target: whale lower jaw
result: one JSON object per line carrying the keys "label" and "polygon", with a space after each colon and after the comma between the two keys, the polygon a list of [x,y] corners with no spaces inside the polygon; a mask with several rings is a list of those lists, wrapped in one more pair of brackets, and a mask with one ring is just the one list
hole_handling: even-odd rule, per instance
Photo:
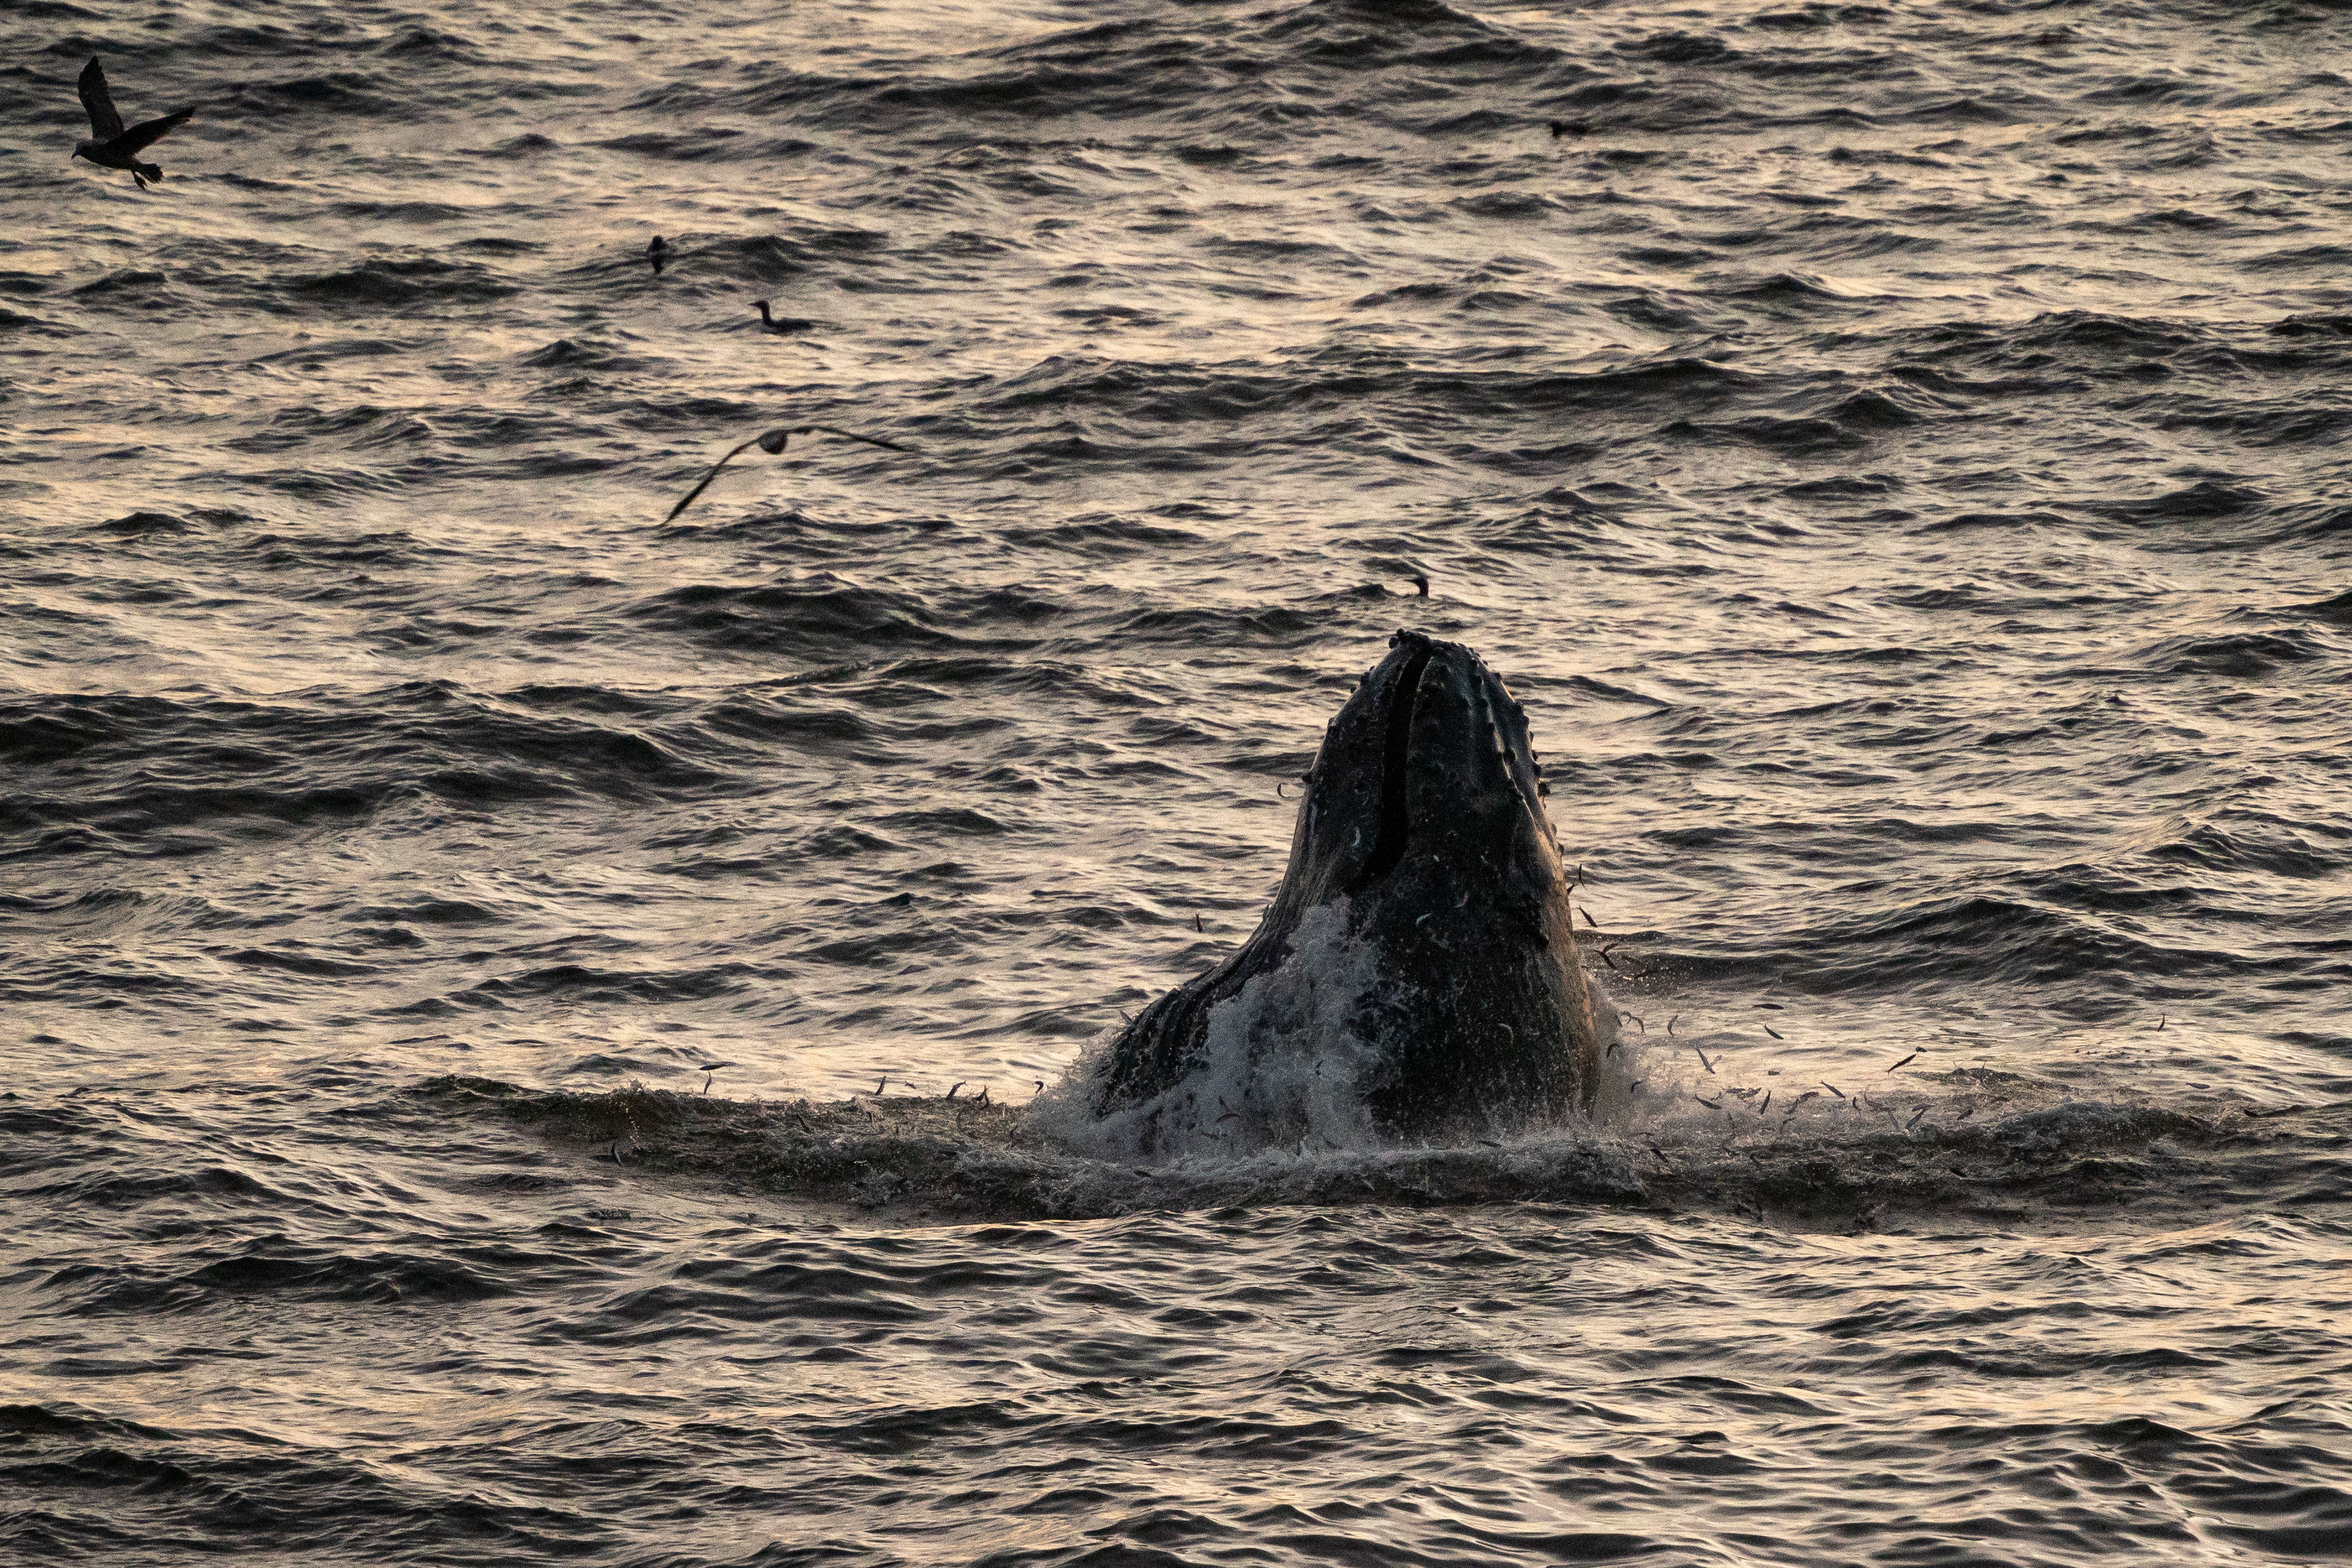
{"label": "whale lower jaw", "polygon": [[1349,903],[1344,898],[1304,913],[1283,962],[1248,978],[1206,1008],[1200,1040],[1185,1070],[1160,1089],[1103,1106],[1098,1090],[1113,1068],[1125,1034],[1104,1041],[1052,1097],[1063,1102],[1051,1110],[1040,1106],[1035,1125],[1056,1142],[1095,1157],[1180,1160],[1188,1156],[1236,1156],[1275,1148],[1299,1151],[1372,1148],[1383,1136],[1368,1101],[1369,1080],[1380,1070],[1380,1053],[1363,1031],[1383,983],[1378,946],[1349,932]]}
{"label": "whale lower jaw", "polygon": [[1207,1006],[1197,1043],[1181,1073],[1154,1091],[1115,1098],[1102,1092],[1135,1035],[1163,1021],[1147,1015],[1099,1043],[1035,1112],[1032,1126],[1055,1144],[1100,1159],[1234,1158],[1271,1150],[1304,1154],[1376,1149],[1409,1141],[1466,1142],[1518,1135],[1572,1115],[1588,1098],[1569,1027],[1545,1028],[1545,1015],[1560,1016],[1557,997],[1519,994],[1491,996],[1491,1016],[1466,1004],[1457,988],[1412,983],[1367,917],[1378,912],[1345,896],[1303,912],[1280,963],[1253,973]]}

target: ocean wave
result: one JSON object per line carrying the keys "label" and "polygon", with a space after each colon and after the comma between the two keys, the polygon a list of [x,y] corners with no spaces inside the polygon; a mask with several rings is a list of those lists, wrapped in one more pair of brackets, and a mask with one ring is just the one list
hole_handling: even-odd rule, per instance
{"label": "ocean wave", "polygon": [[1571,1126],[1458,1147],[1305,1148],[1245,1155],[1133,1161],[1062,1152],[1048,1122],[1012,1106],[903,1095],[842,1101],[733,1102],[635,1086],[602,1094],[523,1089],[493,1080],[444,1077],[416,1091],[455,1113],[477,1107],[648,1172],[892,1210],[923,1207],[991,1217],[1090,1217],[1172,1208],[1317,1205],[1349,1206],[1551,1202],[1651,1206],[1703,1204],[1870,1227],[1890,1211],[2020,1217],[2030,1209],[2135,1206],[2188,1212],[2216,1201],[2260,1205],[2263,1191],[2297,1190],[2323,1173],[2325,1147],[2347,1107],[2255,1118],[2252,1103],[2181,1109],[2125,1100],[2055,1100],[2049,1089],[1964,1069],[1932,1088],[1869,1089],[1870,1110],[1810,1090],[1789,1116],[1776,1115],[1755,1089],[1713,1110],[1675,1093],[1624,1128]]}
{"label": "ocean wave", "polygon": [[520,291],[516,285],[502,280],[478,264],[422,257],[404,259],[371,258],[343,270],[281,279],[277,288],[284,298],[303,304],[357,311],[407,309],[433,305],[479,305],[507,298]]}
{"label": "ocean wave", "polygon": [[[391,89],[380,77],[371,72],[347,70],[273,81],[246,83],[236,88],[223,107],[245,118],[265,120],[331,114],[338,117],[404,121],[415,118],[415,104],[405,96]],[[284,39],[271,38],[267,48],[274,55],[283,50]]]}
{"label": "ocean wave", "polygon": [[917,595],[859,585],[824,574],[743,586],[705,584],[673,588],[623,613],[651,629],[727,649],[813,653],[823,649],[900,650],[912,647],[946,650],[962,640],[943,625],[933,607]]}
{"label": "ocean wave", "polygon": [[[568,719],[527,716],[434,683],[416,683],[361,699],[310,704],[62,697],[0,703],[0,753],[26,769],[0,800],[0,834],[19,835],[66,826],[102,826],[110,840],[128,846],[193,825],[235,818],[296,828],[360,819],[394,801],[423,795],[467,803],[565,798],[583,794],[625,799],[704,786],[711,775],[640,734]],[[72,768],[72,788],[58,791],[62,765]]]}

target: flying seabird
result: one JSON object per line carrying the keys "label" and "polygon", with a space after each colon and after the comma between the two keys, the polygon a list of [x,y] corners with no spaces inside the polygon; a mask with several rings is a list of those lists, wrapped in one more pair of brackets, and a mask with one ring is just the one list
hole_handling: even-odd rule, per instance
{"label": "flying seabird", "polygon": [[140,163],[136,154],[193,117],[194,106],[126,129],[113,103],[100,59],[93,56],[79,76],[78,91],[91,121],[94,138],[79,142],[72,156],[85,159],[103,167],[131,172],[139,189],[145,190],[150,181],[161,182],[164,174],[158,164]]}
{"label": "flying seabird", "polygon": [[665,520],[665,524],[674,521],[706,489],[731,458],[755,445],[770,455],[781,455],[785,449],[789,437],[814,433],[831,434],[894,451],[911,452],[913,448],[882,439],[865,436],[831,426],[812,425],[796,427],[782,427],[770,430],[730,449],[690,491],[676,505]]}
{"label": "flying seabird", "polygon": [[646,252],[655,276],[659,277],[671,253],[671,248],[663,237],[656,235],[651,239]]}
{"label": "flying seabird", "polygon": [[773,334],[783,335],[812,330],[815,323],[807,320],[793,318],[775,318],[771,315],[769,300],[760,300],[752,302],[760,312],[762,331]]}

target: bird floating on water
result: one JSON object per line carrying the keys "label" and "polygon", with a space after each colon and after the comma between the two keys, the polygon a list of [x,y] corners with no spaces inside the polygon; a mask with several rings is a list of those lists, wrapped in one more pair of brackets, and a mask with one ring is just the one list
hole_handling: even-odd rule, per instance
{"label": "bird floating on water", "polygon": [[671,248],[664,237],[657,235],[653,237],[646,248],[646,254],[655,276],[658,278],[671,255]]}
{"label": "bird floating on water", "polygon": [[816,323],[809,320],[793,318],[775,318],[771,313],[771,300],[760,300],[752,302],[760,313],[762,331],[778,335],[786,335],[812,330]]}
{"label": "bird floating on water", "polygon": [[151,181],[161,182],[164,174],[158,164],[140,163],[136,154],[193,117],[194,106],[127,128],[112,101],[110,88],[99,58],[92,57],[79,77],[78,92],[91,122],[94,137],[79,142],[70,157],[82,158],[102,167],[131,172],[139,188],[143,191]]}
{"label": "bird floating on water", "polygon": [[818,433],[830,434],[893,451],[912,452],[914,447],[819,424],[800,426],[773,428],[730,449],[676,506],[665,520],[665,523],[675,521],[714,480],[730,459],[755,445],[770,455],[782,455],[791,437]]}

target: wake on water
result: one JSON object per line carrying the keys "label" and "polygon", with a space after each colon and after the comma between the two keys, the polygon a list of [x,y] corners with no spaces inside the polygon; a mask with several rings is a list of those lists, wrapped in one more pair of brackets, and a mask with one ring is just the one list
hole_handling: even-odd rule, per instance
{"label": "wake on water", "polygon": [[1599,976],[1591,974],[1604,1071],[1592,1107],[1534,1126],[1406,1144],[1382,1139],[1367,1110],[1363,1089],[1381,1055],[1360,1031],[1383,977],[1370,944],[1349,937],[1342,902],[1309,913],[1284,963],[1214,1008],[1202,1061],[1185,1082],[1156,1098],[1098,1116],[1093,1108],[1117,1029],[1097,1036],[1060,1081],[1022,1106],[913,1095],[741,1102],[632,1085],[610,1093],[534,1091],[484,1079],[435,1079],[422,1093],[494,1106],[547,1136],[640,1171],[862,1207],[895,1218],[1090,1218],[1152,1210],[1283,1205],[1437,1205],[1528,1201],[1717,1208],[1807,1228],[1860,1229],[1937,1215],[2020,1226],[2057,1209],[2074,1228],[2105,1209],[2137,1228],[2229,1208],[2352,1197],[2352,1167],[2325,1156],[2352,1134],[2352,1106],[2264,1110],[2226,1098],[2171,1102],[2118,1092],[2096,1097],[2030,1075],[1969,1067],[1855,1090],[1780,1083],[1782,1068],[1720,1076],[1703,1037],[1669,1043],[1620,1034],[1622,1013]]}

